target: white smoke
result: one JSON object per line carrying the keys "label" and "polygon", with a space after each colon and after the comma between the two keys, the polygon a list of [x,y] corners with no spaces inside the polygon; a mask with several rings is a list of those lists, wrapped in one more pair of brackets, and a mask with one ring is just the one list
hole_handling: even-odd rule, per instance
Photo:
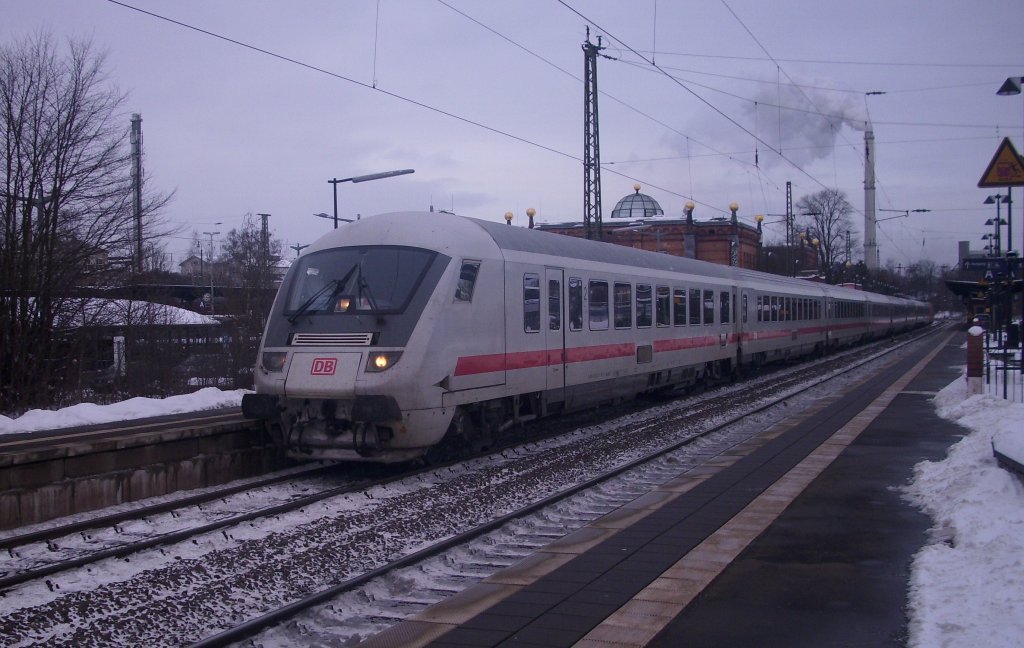
{"label": "white smoke", "polygon": [[[774,87],[764,86],[755,99],[756,104],[749,106],[750,117],[755,123],[755,135],[770,147],[798,165],[803,165],[832,156],[835,146],[846,146],[847,142],[842,139],[841,130],[845,127],[861,132],[867,129],[868,119],[861,94],[819,90],[810,86],[797,86],[790,84],[780,84]],[[761,159],[770,162],[778,157],[766,154]]]}

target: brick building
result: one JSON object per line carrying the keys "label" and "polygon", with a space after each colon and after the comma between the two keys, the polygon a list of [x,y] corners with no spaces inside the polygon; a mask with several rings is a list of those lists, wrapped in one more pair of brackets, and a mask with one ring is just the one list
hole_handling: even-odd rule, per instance
{"label": "brick building", "polygon": [[[695,221],[693,217],[694,204],[687,203],[683,217],[666,216],[656,200],[640,191],[640,185],[634,185],[635,193],[623,197],[603,222],[601,239],[606,242],[726,265],[731,265],[751,269],[761,269],[761,229],[738,222],[736,215],[739,206],[731,205],[732,216],[714,218],[708,221]],[[571,236],[586,237],[586,229],[580,222],[538,224],[537,229]],[[592,226],[592,238],[599,238],[596,229]]]}

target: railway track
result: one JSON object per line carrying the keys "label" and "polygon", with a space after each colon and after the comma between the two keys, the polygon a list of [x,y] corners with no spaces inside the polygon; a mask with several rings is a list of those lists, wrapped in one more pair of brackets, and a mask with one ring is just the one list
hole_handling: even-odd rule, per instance
{"label": "railway track", "polygon": [[[337,596],[352,596],[360,588],[467,542],[582,492],[656,458],[688,447],[744,417],[751,417],[819,381],[813,374],[836,375],[835,358],[758,380],[757,391],[745,384],[686,402],[657,406],[649,413],[632,412],[610,429],[600,426],[440,468],[344,487],[336,493],[324,488],[313,495],[318,499],[283,503],[271,510],[250,511],[213,529],[195,530],[171,541],[124,551],[117,560],[92,561],[92,566],[52,563],[47,574],[6,586],[3,597],[18,604],[0,617],[0,642],[59,645],[102,642],[103,638],[144,643],[182,643],[231,621],[233,628],[199,644],[224,645]],[[561,518],[553,528],[531,523],[529,535],[511,542],[521,553],[626,502],[632,489],[602,499],[589,496],[590,508]],[[710,451],[698,448],[670,461],[667,473],[703,460]],[[475,571],[512,562],[520,553],[510,550],[504,555],[491,553]],[[79,611],[95,607],[111,611],[101,623]],[[745,411],[723,419],[723,412],[738,407]],[[270,610],[259,618],[246,618],[255,610]],[[239,592],[250,592],[244,603],[238,603]],[[391,609],[413,605],[400,599]],[[737,443],[724,436],[722,443]]]}

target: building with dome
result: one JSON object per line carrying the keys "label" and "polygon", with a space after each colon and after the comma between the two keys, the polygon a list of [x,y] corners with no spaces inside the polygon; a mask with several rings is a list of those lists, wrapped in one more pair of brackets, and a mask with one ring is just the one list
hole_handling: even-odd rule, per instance
{"label": "building with dome", "polygon": [[634,185],[635,192],[620,199],[611,213],[611,219],[628,219],[633,220],[664,216],[664,212],[660,205],[654,198],[640,192],[640,185]]}
{"label": "building with dome", "polygon": [[[761,228],[740,223],[737,218],[738,204],[730,205],[731,217],[718,217],[705,221],[694,220],[695,204],[688,202],[681,217],[666,216],[660,204],[651,196],[641,193],[638,183],[633,193],[621,198],[602,224],[600,239],[605,242],[721,264],[759,270],[761,255]],[[586,229],[581,222],[538,224],[537,228],[545,231],[585,238]],[[592,238],[598,239],[598,232],[592,226]]]}

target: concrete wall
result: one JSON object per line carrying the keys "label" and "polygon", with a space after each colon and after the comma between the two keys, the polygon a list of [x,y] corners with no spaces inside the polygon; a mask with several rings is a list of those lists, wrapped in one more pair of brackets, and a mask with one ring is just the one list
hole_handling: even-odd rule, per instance
{"label": "concrete wall", "polygon": [[241,478],[254,476],[291,465],[265,431],[250,421],[207,428],[179,429],[117,439],[67,444],[47,448],[0,455],[0,529],[14,528],[59,517],[184,490],[217,485]]}

